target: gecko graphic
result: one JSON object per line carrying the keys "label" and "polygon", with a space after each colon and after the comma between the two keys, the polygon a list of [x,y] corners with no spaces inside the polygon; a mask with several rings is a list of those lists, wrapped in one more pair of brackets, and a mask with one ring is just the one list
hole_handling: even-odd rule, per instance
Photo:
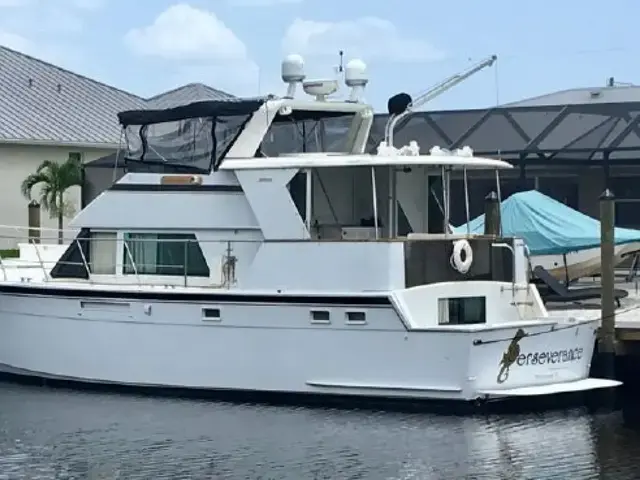
{"label": "gecko graphic", "polygon": [[520,347],[519,343],[521,339],[527,335],[523,329],[519,328],[510,343],[508,347],[504,353],[500,362],[500,369],[497,378],[497,382],[501,384],[508,380],[510,368],[515,362],[520,354]]}

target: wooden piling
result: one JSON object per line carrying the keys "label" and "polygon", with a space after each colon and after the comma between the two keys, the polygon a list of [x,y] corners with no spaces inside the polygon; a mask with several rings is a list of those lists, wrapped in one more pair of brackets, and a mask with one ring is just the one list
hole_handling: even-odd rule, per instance
{"label": "wooden piling", "polygon": [[41,212],[40,205],[37,201],[33,200],[28,204],[28,233],[29,243],[40,243],[41,237]]}
{"label": "wooden piling", "polygon": [[614,289],[615,285],[614,258],[615,198],[611,190],[607,189],[599,197],[600,209],[601,237],[601,287],[602,291],[601,300],[601,324],[598,336],[598,352],[600,368],[599,375],[610,380],[615,378],[615,308]]}
{"label": "wooden piling", "polygon": [[484,234],[487,235],[500,236],[500,205],[498,197],[496,193],[492,190],[485,198],[485,213]]}

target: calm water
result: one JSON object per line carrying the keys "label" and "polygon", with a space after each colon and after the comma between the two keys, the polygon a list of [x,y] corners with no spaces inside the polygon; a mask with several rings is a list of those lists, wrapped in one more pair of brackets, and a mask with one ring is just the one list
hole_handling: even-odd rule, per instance
{"label": "calm water", "polygon": [[540,415],[473,417],[446,417],[422,414],[267,407],[84,393],[0,384],[0,479],[290,479],[294,480],[319,479],[593,479],[598,478],[623,480],[640,478],[640,433],[624,428],[620,414],[590,416],[580,410]]}

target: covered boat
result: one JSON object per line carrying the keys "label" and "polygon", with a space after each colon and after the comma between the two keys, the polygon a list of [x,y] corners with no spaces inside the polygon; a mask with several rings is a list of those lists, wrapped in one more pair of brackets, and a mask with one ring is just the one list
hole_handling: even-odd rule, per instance
{"label": "covered boat", "polygon": [[[528,247],[531,257],[532,268],[539,265],[547,270],[558,279],[571,281],[579,278],[597,274],[600,270],[600,222],[562,203],[535,190],[515,193],[501,203],[501,225],[503,235],[522,238]],[[624,256],[640,250],[640,230],[616,227],[614,235],[616,264],[621,262]],[[484,215],[480,215],[466,224],[453,228],[455,233],[482,233],[484,229]]]}

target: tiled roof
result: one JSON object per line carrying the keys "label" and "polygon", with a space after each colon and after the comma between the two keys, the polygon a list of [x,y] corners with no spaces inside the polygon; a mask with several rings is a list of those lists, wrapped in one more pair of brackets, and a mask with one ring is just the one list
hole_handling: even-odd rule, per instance
{"label": "tiled roof", "polygon": [[147,108],[169,108],[190,103],[195,101],[212,100],[234,100],[234,96],[225,92],[218,90],[201,83],[192,83],[155,96],[148,99],[147,104]]}
{"label": "tiled roof", "polygon": [[198,100],[217,99],[232,99],[236,97],[201,84],[190,84],[147,99],[141,97],[80,75],[22,53],[0,46],[0,143],[7,142],[43,144],[66,144],[80,146],[116,146],[120,139],[120,127],[117,121],[117,113],[124,110],[144,108],[165,108]]}
{"label": "tiled roof", "polygon": [[116,119],[117,112],[124,110],[144,107],[145,99],[79,75],[5,47],[0,47],[0,140],[13,141],[32,141],[36,143],[99,144],[117,144],[120,136],[120,129]]}
{"label": "tiled roof", "polygon": [[578,105],[602,103],[640,102],[640,86],[626,86],[600,87],[570,89],[546,94],[506,104],[503,106],[510,107],[544,106],[565,105]]}

